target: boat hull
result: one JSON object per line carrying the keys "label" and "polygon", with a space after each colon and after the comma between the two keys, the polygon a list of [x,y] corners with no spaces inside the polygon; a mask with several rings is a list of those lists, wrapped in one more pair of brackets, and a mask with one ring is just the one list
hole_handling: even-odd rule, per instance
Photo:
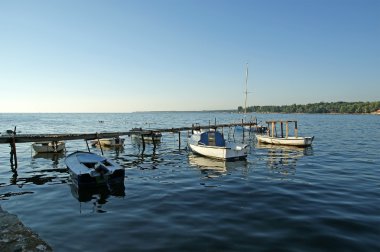
{"label": "boat hull", "polygon": [[235,160],[239,160],[246,159],[248,152],[247,145],[237,145],[233,143],[227,143],[226,146],[216,146],[200,145],[192,143],[189,143],[189,147],[193,153],[211,158],[230,161]]}
{"label": "boat hull", "polygon": [[113,173],[113,174],[105,176],[90,176],[92,175],[86,173],[84,174],[78,174],[70,170],[69,172],[71,177],[72,183],[78,187],[83,188],[94,188],[108,185],[112,185],[123,184],[124,182],[125,171],[118,171]]}
{"label": "boat hull", "polygon": [[92,145],[95,146],[99,146],[99,143],[101,146],[108,147],[122,147],[124,144],[125,139],[123,138],[102,138],[104,139],[94,140],[92,141]]}
{"label": "boat hull", "polygon": [[117,184],[124,183],[125,170],[119,165],[110,160],[98,155],[93,153],[83,152],[78,151],[71,154],[66,157],[65,162],[69,170],[71,177],[73,183],[79,187],[95,187],[99,186]]}
{"label": "boat hull", "polygon": [[193,153],[211,158],[225,160],[229,161],[233,160],[246,159],[248,152],[248,146],[244,144],[238,144],[231,142],[226,142],[224,139],[223,134],[217,131],[213,130],[207,131],[196,131],[188,140],[188,145],[190,149]]}
{"label": "boat hull", "polygon": [[65,143],[61,141],[60,141],[56,143],[52,142],[43,142],[33,143],[32,146],[35,152],[40,153],[53,153],[62,152],[65,148]]}
{"label": "boat hull", "polygon": [[162,134],[160,133],[154,133],[150,135],[148,135],[132,134],[132,138],[135,140],[140,141],[142,140],[142,137],[145,142],[160,142],[162,137]]}
{"label": "boat hull", "polygon": [[264,143],[278,145],[284,145],[293,146],[304,147],[311,146],[314,139],[314,137],[292,137],[284,138],[272,137],[265,135],[256,135],[256,138],[259,143]]}

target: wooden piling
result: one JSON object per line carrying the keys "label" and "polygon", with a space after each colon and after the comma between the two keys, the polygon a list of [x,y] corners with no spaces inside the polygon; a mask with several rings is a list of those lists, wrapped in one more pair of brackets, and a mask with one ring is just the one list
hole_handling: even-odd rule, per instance
{"label": "wooden piling", "polygon": [[99,137],[98,133],[96,133],[97,139],[98,140],[98,144],[100,148],[102,155],[104,155],[101,143]]}
{"label": "wooden piling", "polygon": [[142,153],[144,153],[145,149],[145,143],[144,136],[145,135],[141,134],[141,138],[143,147]]}
{"label": "wooden piling", "polygon": [[16,136],[16,125],[13,132],[12,138],[10,142],[11,151],[10,154],[10,161],[12,170],[16,170],[18,166],[17,156],[16,145],[15,134]]}
{"label": "wooden piling", "polygon": [[182,132],[178,131],[179,144],[178,148],[179,146],[179,151],[181,148],[181,133]]}
{"label": "wooden piling", "polygon": [[155,152],[156,146],[156,142],[154,138],[154,134],[152,130],[151,132],[150,135],[151,133],[151,138],[154,150]]}
{"label": "wooden piling", "polygon": [[89,147],[88,142],[89,141],[85,140],[88,151],[89,152],[91,152]]}
{"label": "wooden piling", "polygon": [[288,138],[289,134],[289,123],[290,122],[286,121],[286,138]]}

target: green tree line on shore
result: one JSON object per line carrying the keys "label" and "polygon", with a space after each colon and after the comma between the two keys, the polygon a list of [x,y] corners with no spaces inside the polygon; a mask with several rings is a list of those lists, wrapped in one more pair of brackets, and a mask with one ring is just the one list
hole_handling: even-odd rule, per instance
{"label": "green tree line on shore", "polygon": [[[247,112],[270,113],[353,113],[372,113],[380,109],[380,100],[375,102],[327,102],[313,103],[304,105],[294,104],[290,105],[274,106],[253,106],[247,107]],[[244,108],[241,106],[238,107],[238,112],[244,112]]]}

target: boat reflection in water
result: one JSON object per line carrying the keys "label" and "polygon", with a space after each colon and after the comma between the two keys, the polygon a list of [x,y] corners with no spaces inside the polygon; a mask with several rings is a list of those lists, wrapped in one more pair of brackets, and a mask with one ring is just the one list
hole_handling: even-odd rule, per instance
{"label": "boat reflection in water", "polygon": [[267,162],[267,166],[274,172],[279,173],[283,175],[294,175],[296,170],[297,162],[299,159],[305,156],[309,156],[313,155],[312,147],[302,148],[290,146],[270,145],[257,143],[256,146],[257,149],[268,149],[267,157],[268,155]]}
{"label": "boat reflection in water", "polygon": [[51,160],[54,162],[52,163],[57,165],[59,161],[59,159],[61,159],[65,157],[65,153],[63,152],[59,152],[55,153],[36,153],[33,157],[33,159],[44,159]]}
{"label": "boat reflection in water", "polygon": [[[125,188],[124,183],[114,184],[106,186],[101,186],[94,188],[78,188],[76,184],[70,183],[71,192],[74,198],[78,200],[79,203],[88,202],[92,202],[92,211],[99,213],[103,213],[108,212],[101,207],[106,204],[110,196],[121,197],[125,197]],[[80,204],[80,213],[82,213],[82,204]]]}
{"label": "boat reflection in water", "polygon": [[200,169],[201,173],[207,175],[205,176],[209,178],[218,177],[224,175],[226,175],[228,171],[229,170],[240,167],[245,167],[246,165],[246,160],[242,160],[238,161],[230,162],[223,160],[213,159],[201,156],[194,154],[190,154],[188,157],[190,166],[194,166]]}
{"label": "boat reflection in water", "polygon": [[97,187],[93,188],[81,188],[76,185],[77,184],[71,183],[70,184],[71,192],[74,197],[75,198],[80,202],[86,202],[91,201],[95,199],[97,199],[99,204],[104,204],[108,201],[105,200],[110,196],[124,197],[125,195],[125,188],[124,183],[111,184]]}
{"label": "boat reflection in water", "polygon": [[[120,154],[124,153],[124,146],[115,146],[111,147],[107,146],[103,146],[101,147],[103,152],[107,152],[115,154],[115,157],[119,157],[120,155]],[[99,145],[95,145],[97,146],[91,146],[94,148],[99,148]]]}

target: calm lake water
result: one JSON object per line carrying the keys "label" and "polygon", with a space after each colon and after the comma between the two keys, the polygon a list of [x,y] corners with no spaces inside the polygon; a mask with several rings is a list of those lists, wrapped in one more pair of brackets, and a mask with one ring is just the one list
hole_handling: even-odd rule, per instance
{"label": "calm lake water", "polygon": [[[17,145],[19,167],[17,176],[11,172],[9,161],[9,146],[5,144],[0,145],[0,203],[3,209],[17,215],[24,224],[34,230],[57,251],[380,251],[380,116],[370,115],[257,114],[258,120],[277,119],[299,119],[299,135],[316,136],[312,148],[300,149],[257,145],[253,139],[244,138],[250,145],[250,151],[247,161],[225,163],[194,156],[186,150],[186,133],[181,134],[181,145],[179,149],[178,134],[164,134],[162,143],[153,150],[153,145],[147,145],[143,155],[140,144],[127,136],[124,150],[104,149],[104,155],[115,160],[126,169],[125,186],[110,193],[104,190],[79,193],[72,187],[63,156],[38,156],[32,151],[30,142]],[[0,114],[0,128],[2,132],[15,126],[22,133],[92,133],[104,131],[126,131],[134,127],[159,128],[191,126],[192,123],[208,124],[216,119],[218,123],[231,123],[242,119],[242,115],[223,113],[159,113],[98,114]],[[67,153],[79,150],[88,150],[84,140],[66,142]],[[241,134],[225,127],[224,134],[241,141]],[[91,152],[100,153],[99,149],[91,148]]]}

